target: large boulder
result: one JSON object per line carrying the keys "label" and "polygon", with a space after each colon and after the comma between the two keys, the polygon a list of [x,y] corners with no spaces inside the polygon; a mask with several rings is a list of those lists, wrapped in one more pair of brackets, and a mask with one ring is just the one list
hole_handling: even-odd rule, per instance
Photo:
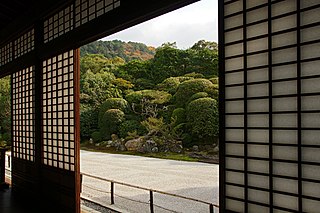
{"label": "large boulder", "polygon": [[142,146],[144,142],[142,138],[135,138],[137,139],[132,139],[127,141],[125,144],[126,149],[129,151],[137,151],[141,146],[142,148]]}

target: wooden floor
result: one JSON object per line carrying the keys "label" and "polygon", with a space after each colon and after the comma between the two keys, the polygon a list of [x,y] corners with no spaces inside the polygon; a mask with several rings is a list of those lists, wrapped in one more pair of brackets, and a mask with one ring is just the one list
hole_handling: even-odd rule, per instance
{"label": "wooden floor", "polygon": [[25,202],[15,199],[12,193],[11,188],[8,189],[0,190],[0,212],[3,213],[21,213],[42,212],[38,210],[40,209],[36,209],[36,202],[33,203]]}

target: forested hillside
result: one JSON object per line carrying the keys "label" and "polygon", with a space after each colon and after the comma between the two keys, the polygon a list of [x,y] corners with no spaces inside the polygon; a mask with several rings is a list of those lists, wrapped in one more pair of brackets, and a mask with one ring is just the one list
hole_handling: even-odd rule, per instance
{"label": "forested hillside", "polygon": [[101,54],[105,57],[110,59],[112,58],[119,57],[123,59],[128,62],[135,59],[146,60],[153,58],[155,53],[155,49],[154,47],[150,47],[144,44],[135,42],[126,42],[118,40],[115,40],[111,41],[96,41],[81,47],[81,56],[84,56],[88,54]]}
{"label": "forested hillside", "polygon": [[90,47],[96,50],[98,54],[89,54],[82,52],[81,65],[81,136],[83,141],[91,139],[94,143],[103,144],[107,146],[116,146],[117,149],[126,150],[138,149],[142,152],[151,151],[168,151],[179,152],[181,147],[189,147],[195,145],[215,145],[218,132],[218,52],[216,43],[201,40],[188,49],[184,50],[178,49],[174,43],[167,43],[156,49],[153,57],[147,60],[133,60],[129,61],[113,51],[109,56],[104,56],[109,53],[108,49],[103,49],[102,42],[95,42],[80,50],[85,52]]}

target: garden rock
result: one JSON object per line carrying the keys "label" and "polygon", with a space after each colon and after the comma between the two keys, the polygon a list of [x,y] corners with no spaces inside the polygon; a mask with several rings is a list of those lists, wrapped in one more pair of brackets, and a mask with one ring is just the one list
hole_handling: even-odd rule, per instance
{"label": "garden rock", "polygon": [[199,146],[195,145],[192,147],[192,149],[194,152],[198,152],[199,150]]}
{"label": "garden rock", "polygon": [[137,151],[138,149],[138,148],[142,147],[143,143],[143,142],[142,138],[135,138],[137,139],[128,140],[125,144],[126,149],[129,151]]}
{"label": "garden rock", "polygon": [[151,151],[153,153],[158,153],[159,151],[158,147],[153,147]]}

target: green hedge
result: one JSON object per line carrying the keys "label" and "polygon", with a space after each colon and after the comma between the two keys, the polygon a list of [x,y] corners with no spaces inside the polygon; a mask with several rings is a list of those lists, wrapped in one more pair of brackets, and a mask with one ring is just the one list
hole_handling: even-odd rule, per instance
{"label": "green hedge", "polygon": [[218,104],[216,100],[211,98],[200,98],[189,103],[186,110],[187,117],[188,127],[189,128],[194,141],[198,144],[211,144],[215,142],[214,137],[218,136],[219,125],[218,114]]}

